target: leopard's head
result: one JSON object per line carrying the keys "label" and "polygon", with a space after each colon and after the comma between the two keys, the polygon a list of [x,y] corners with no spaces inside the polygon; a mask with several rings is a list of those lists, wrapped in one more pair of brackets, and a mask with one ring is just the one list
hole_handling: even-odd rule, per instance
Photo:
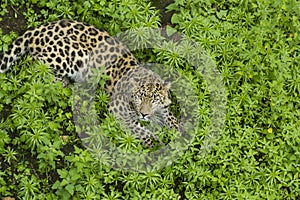
{"label": "leopard's head", "polygon": [[139,120],[146,121],[150,121],[161,122],[164,117],[165,119],[167,112],[167,107],[172,103],[169,97],[170,83],[166,83],[155,81],[153,82],[143,83],[139,84],[136,88],[134,88],[131,94],[131,105],[134,109]]}

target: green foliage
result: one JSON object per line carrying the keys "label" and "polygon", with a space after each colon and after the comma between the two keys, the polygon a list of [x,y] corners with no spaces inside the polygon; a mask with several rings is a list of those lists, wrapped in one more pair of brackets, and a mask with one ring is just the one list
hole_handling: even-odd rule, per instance
{"label": "green foliage", "polygon": [[2,31],[0,28],[0,33],[2,36],[0,40],[1,49],[0,47],[1,52],[3,51],[7,51],[8,49],[9,43],[10,45],[13,41],[13,38],[14,40],[17,36],[16,34],[12,32],[12,33],[9,34],[11,35],[3,35]]}
{"label": "green foliage", "polygon": [[[127,1],[117,0],[112,1],[94,0],[81,0],[77,1],[57,0],[46,1],[44,0],[38,1],[34,0],[30,0],[27,4],[29,8],[25,15],[29,22],[29,26],[35,26],[38,18],[43,18],[51,21],[63,18],[74,19],[87,22],[103,28],[113,34],[117,33],[121,30],[125,30],[138,27],[158,27],[160,23],[158,13],[150,3],[146,1],[135,1],[131,0]],[[29,5],[35,4],[42,8],[39,13],[34,13],[34,9]]]}
{"label": "green foliage", "polygon": [[[169,51],[174,47],[170,46],[152,51],[139,51],[135,54],[144,61],[162,63],[174,67],[191,85],[198,97],[199,111],[199,130],[196,137],[186,152],[171,165],[160,170],[141,173],[120,171],[109,166],[109,156],[102,154],[96,158],[88,149],[84,148],[73,122],[72,103],[72,89],[62,87],[62,83],[53,83],[53,77],[48,67],[42,63],[33,62],[30,57],[26,57],[15,65],[9,72],[0,75],[0,197],[14,196],[20,199],[215,199],[300,199],[300,136],[299,110],[300,76],[299,64],[300,40],[300,3],[295,0],[242,0],[177,0],[167,8],[175,12],[167,29],[169,36],[178,31],[199,42],[202,46],[216,62],[227,90],[227,111],[225,127],[216,145],[204,158],[201,149],[204,145],[203,140],[209,131],[211,111],[209,87],[203,77],[195,71],[193,66],[180,56]],[[23,5],[27,10],[23,13],[30,27],[37,26],[43,20],[50,21],[62,18],[78,19],[106,29],[112,34],[137,27],[156,27],[160,24],[157,10],[147,1],[135,0],[120,1],[88,0],[71,1],[65,0],[30,0],[25,3],[15,0],[1,2],[0,17],[4,20],[8,5]],[[95,107],[101,122],[102,135],[94,134],[92,139],[98,140],[106,136],[125,151],[150,152],[141,148],[138,140],[122,133],[111,115],[107,114],[108,95],[97,90]],[[7,50],[9,45],[16,38],[16,34],[4,35],[0,30],[0,52]],[[33,5],[41,7],[39,12],[33,9]],[[182,46],[181,52],[189,52]]]}
{"label": "green foliage", "polygon": [[21,1],[20,3],[18,0],[2,0],[1,2],[0,9],[1,7],[0,12],[0,20],[2,20],[2,17],[9,12],[8,10],[8,6],[19,6],[24,4],[25,3]]}

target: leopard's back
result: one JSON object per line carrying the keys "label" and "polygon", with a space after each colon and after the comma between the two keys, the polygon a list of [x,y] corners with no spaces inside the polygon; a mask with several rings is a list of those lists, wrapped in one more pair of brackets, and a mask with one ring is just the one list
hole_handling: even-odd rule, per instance
{"label": "leopard's back", "polygon": [[110,78],[107,85],[108,91],[111,91],[113,87],[124,72],[136,67],[138,62],[130,52],[127,47],[106,32],[88,24],[76,21],[63,19],[58,21],[48,23],[34,29],[26,31],[24,34],[19,37],[10,45],[9,50],[1,55],[0,72],[3,73],[8,70],[13,63],[20,59],[23,55],[28,53],[34,58],[42,61],[48,64],[53,68],[54,74],[57,80],[63,80],[67,77],[76,81],[81,81],[90,71],[90,67],[106,67],[106,73]]}

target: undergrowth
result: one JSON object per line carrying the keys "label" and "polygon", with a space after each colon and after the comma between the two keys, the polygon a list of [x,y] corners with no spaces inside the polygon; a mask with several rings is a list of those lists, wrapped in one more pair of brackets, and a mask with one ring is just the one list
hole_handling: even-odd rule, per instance
{"label": "undergrowth", "polygon": [[[6,73],[0,75],[0,197],[13,197],[17,199],[269,199],[300,199],[300,193],[300,96],[300,52],[300,3],[295,0],[249,0],[245,1],[229,0],[175,0],[167,9],[174,12],[171,22],[166,28],[169,38],[176,30],[199,43],[211,57],[215,63],[226,89],[226,118],[223,130],[212,149],[203,156],[202,151],[204,138],[208,134],[212,107],[210,103],[211,98],[206,79],[183,58],[164,49],[148,50],[135,52],[136,56],[143,61],[160,63],[169,65],[188,80],[196,95],[199,107],[199,129],[189,148],[182,155],[165,167],[157,170],[138,173],[114,168],[108,162],[109,158],[104,154],[97,158],[84,146],[73,122],[72,103],[72,89],[53,82],[53,76],[49,67],[42,63],[34,62],[28,55]],[[70,1],[66,0],[30,1],[7,0],[2,2],[0,16],[3,22],[9,6],[22,6],[27,9],[23,14],[27,21],[27,28],[35,27],[45,22],[65,18],[84,21],[106,30],[113,35],[119,32],[140,27],[149,27],[156,28],[160,26],[158,11],[148,1],[134,0],[121,1],[89,0]],[[102,122],[102,130],[105,134],[114,137],[115,143],[130,151],[150,153],[141,147],[138,140],[126,136],[118,137],[119,130],[114,120],[105,110],[109,100],[106,94],[99,92],[95,94],[97,113]],[[6,51],[10,43],[18,36],[14,33],[5,35],[0,30],[0,51]]]}

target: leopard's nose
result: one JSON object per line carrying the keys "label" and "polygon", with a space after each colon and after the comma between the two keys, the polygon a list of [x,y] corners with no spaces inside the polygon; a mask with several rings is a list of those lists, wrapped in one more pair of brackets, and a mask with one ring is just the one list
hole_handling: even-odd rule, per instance
{"label": "leopard's nose", "polygon": [[148,114],[144,113],[141,113],[141,119],[144,120],[148,120]]}

